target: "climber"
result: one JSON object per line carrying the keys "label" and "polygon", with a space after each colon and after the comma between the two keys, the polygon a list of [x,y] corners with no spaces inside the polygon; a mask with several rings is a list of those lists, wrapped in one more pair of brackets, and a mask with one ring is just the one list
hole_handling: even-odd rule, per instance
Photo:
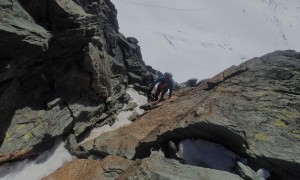
{"label": "climber", "polygon": [[159,83],[157,87],[156,92],[155,92],[153,100],[155,101],[158,100],[158,97],[161,92],[161,96],[159,101],[162,101],[165,94],[169,89],[169,98],[171,98],[173,90],[173,83],[174,85],[172,78],[172,74],[167,72],[163,74],[163,76],[159,78],[154,82],[150,88],[149,93],[151,96],[151,93],[156,84]]}

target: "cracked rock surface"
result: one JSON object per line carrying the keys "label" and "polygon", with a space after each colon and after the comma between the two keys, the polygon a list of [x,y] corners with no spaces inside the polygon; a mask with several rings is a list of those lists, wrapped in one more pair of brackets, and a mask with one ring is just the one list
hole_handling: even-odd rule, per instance
{"label": "cracked rock surface", "polygon": [[293,51],[278,51],[246,62],[237,67],[232,67],[201,84],[195,88],[183,90],[169,100],[164,101],[160,107],[153,109],[130,125],[110,132],[105,133],[95,139],[80,146],[81,150],[102,156],[109,155],[118,155],[132,160],[148,157],[152,148],[161,147],[170,141],[176,142],[188,138],[201,138],[219,143],[243,157],[248,158],[248,165],[255,170],[262,168],[268,169],[271,173],[271,178],[291,179],[300,177],[299,171],[300,165],[300,147],[299,143],[300,111],[299,107],[300,101],[300,54]]}
{"label": "cracked rock surface", "polygon": [[45,1],[33,0],[1,0],[0,5],[0,117],[0,163],[17,159],[21,159],[36,154],[48,148],[58,136],[73,134],[78,139],[82,134],[96,124],[107,124],[109,118],[122,108],[128,97],[126,90],[128,83],[136,83],[144,86],[153,79],[154,75],[146,70],[146,66],[142,59],[140,49],[135,38],[125,38],[118,30],[118,25],[116,17],[117,11],[109,0],[94,1],[90,0],[49,0]]}

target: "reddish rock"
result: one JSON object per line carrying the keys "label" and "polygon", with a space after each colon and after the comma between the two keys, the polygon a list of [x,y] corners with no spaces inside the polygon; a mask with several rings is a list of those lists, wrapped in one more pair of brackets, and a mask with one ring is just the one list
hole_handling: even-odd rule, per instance
{"label": "reddish rock", "polygon": [[107,156],[105,159],[101,160],[92,160],[80,159],[72,161],[66,164],[55,172],[44,178],[42,179],[45,180],[93,180],[91,179],[98,180],[111,180],[116,179],[119,175],[123,173],[123,171],[129,167],[132,163],[131,161],[117,156]]}
{"label": "reddish rock", "polygon": [[23,149],[22,149],[18,151],[13,153],[3,154],[0,156],[0,164],[4,162],[10,161],[14,160],[23,159],[29,156],[31,156],[37,154],[36,152],[32,151],[32,148],[25,148]]}

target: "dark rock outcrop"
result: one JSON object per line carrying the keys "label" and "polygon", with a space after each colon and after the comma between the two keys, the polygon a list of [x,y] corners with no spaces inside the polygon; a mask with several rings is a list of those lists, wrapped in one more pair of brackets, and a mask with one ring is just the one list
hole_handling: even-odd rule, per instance
{"label": "dark rock outcrop", "polygon": [[195,88],[182,91],[169,100],[164,101],[160,107],[153,109],[132,124],[114,131],[104,133],[93,141],[87,142],[79,147],[83,150],[102,156],[110,154],[117,155],[131,159],[137,159],[144,158],[150,155],[150,149],[164,146],[171,141],[176,142],[188,138],[201,138],[221,144],[239,155],[248,159],[248,166],[255,170],[263,167],[271,172],[271,179],[299,179],[300,159],[299,146],[300,98],[300,54],[293,51],[278,51],[259,58],[255,58],[240,65],[231,67],[223,72],[199,85]]}
{"label": "dark rock outcrop", "polygon": [[[118,25],[116,17],[117,11],[109,0],[94,1],[90,0],[49,0],[45,1],[33,0],[1,0],[0,5],[0,112],[0,163],[29,156],[38,153],[45,144],[51,144],[57,136],[72,134],[77,138],[84,132],[97,123],[105,123],[108,117],[118,111],[128,99],[125,89],[128,83],[136,83],[142,85],[147,85],[147,80],[153,79],[153,74],[147,71],[136,38],[126,38],[118,32]],[[102,116],[106,112],[109,116]]]}
{"label": "dark rock outcrop", "polygon": [[179,84],[177,83],[176,82],[175,89],[180,89],[190,87],[196,87],[197,85],[197,83],[198,79],[194,78],[192,78],[188,80],[185,82]]}

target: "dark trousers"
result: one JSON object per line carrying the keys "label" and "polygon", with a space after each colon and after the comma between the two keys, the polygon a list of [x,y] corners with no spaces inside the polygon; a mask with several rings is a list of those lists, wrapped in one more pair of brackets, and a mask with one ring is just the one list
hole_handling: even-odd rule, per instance
{"label": "dark trousers", "polygon": [[161,94],[160,100],[162,100],[164,96],[168,90],[169,89],[162,89],[158,87],[155,93],[154,98],[155,101],[158,100],[158,97],[161,92]]}

